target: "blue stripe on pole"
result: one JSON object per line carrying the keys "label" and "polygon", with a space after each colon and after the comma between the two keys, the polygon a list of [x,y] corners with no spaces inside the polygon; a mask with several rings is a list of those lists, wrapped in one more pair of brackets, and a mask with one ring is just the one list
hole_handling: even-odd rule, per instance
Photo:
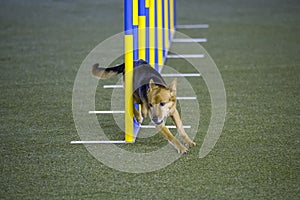
{"label": "blue stripe on pole", "polygon": [[145,5],[145,0],[139,0],[138,5],[139,8],[138,13],[139,16],[145,16],[146,15],[146,11],[144,10],[146,10]]}
{"label": "blue stripe on pole", "polygon": [[166,5],[165,6],[165,2],[166,1],[162,0],[162,28],[164,28],[160,31],[162,31],[162,44],[163,44],[162,46],[163,50],[162,48],[163,54],[163,60],[165,60],[165,51],[166,53],[165,44],[165,33],[164,35],[165,23],[164,16],[165,14],[164,9]]}
{"label": "blue stripe on pole", "polygon": [[138,26],[133,26],[133,58],[134,60],[138,60],[138,49],[139,51],[138,46]]}
{"label": "blue stripe on pole", "polygon": [[168,39],[170,42],[171,38],[171,24],[170,26],[171,22],[171,17],[170,10],[171,12],[170,7],[170,0],[168,0],[168,6],[169,4],[168,9],[168,31],[169,35],[168,33],[169,37]]}
{"label": "blue stripe on pole", "polygon": [[158,25],[157,20],[158,22],[157,17],[158,19],[157,14],[157,0],[154,0],[155,4],[154,3],[155,7],[155,68],[158,72],[159,68],[158,70],[158,36],[157,27]]}
{"label": "blue stripe on pole", "polygon": [[177,25],[176,16],[176,0],[174,0],[173,6],[174,8],[174,29],[176,29],[176,23]]}
{"label": "blue stripe on pole", "polygon": [[149,36],[150,38],[149,33],[149,8],[147,8],[145,9],[146,21],[146,60],[149,64],[150,60],[150,56],[149,53],[150,55],[149,48]]}
{"label": "blue stripe on pole", "polygon": [[124,30],[126,35],[131,34],[132,34],[133,18],[132,12],[133,14],[133,7],[132,9],[133,3],[132,5],[132,0],[124,0]]}

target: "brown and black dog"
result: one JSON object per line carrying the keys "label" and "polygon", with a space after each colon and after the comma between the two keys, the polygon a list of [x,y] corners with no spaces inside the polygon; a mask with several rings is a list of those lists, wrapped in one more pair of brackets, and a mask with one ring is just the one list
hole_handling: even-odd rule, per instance
{"label": "brown and black dog", "polygon": [[[134,114],[137,121],[141,123],[143,118],[146,118],[149,110],[149,115],[152,121],[155,125],[157,130],[177,149],[178,153],[186,153],[188,150],[180,141],[176,139],[166,126],[165,127],[166,118],[170,116],[174,122],[180,135],[187,144],[191,147],[197,144],[191,140],[183,128],[182,122],[180,118],[179,114],[176,108],[176,79],[173,80],[171,84],[168,87],[161,75],[146,62],[147,61],[139,60],[134,62],[133,85],[133,89],[134,93],[133,96],[134,102],[141,105],[141,113],[134,108]],[[124,75],[125,67],[125,63],[113,67],[107,68],[103,68],[99,67],[99,64],[94,64],[92,71],[93,75],[101,79],[106,79],[121,73]]]}

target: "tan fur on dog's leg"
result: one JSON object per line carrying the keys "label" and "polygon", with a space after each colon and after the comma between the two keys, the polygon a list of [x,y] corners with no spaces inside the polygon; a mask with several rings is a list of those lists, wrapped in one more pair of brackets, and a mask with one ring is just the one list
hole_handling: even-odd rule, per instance
{"label": "tan fur on dog's leg", "polygon": [[183,127],[182,122],[180,118],[179,114],[176,108],[175,109],[171,116],[177,128],[177,130],[179,133],[179,134],[190,147],[196,146],[196,143],[192,141],[186,133]]}
{"label": "tan fur on dog's leg", "polygon": [[162,135],[170,142],[171,142],[173,146],[177,149],[178,153],[186,153],[188,150],[185,146],[180,143],[173,135],[165,125],[158,125],[160,126],[156,126],[157,130],[159,130]]}
{"label": "tan fur on dog's leg", "polygon": [[147,103],[146,102],[142,102],[141,108],[142,112],[141,110],[143,118],[145,119],[147,116],[148,108],[147,107]]}
{"label": "tan fur on dog's leg", "polygon": [[134,107],[133,108],[133,112],[135,117],[138,123],[139,122],[141,124],[143,120],[143,119],[139,111]]}

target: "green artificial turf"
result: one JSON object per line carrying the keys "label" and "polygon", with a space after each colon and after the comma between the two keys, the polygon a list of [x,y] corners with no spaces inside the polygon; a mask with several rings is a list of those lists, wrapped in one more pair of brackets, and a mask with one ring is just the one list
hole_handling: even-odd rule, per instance
{"label": "green artificial turf", "polygon": [[[201,112],[200,127],[195,140],[199,145],[167,167],[153,172],[138,174],[121,172],[107,167],[92,156],[83,145],[70,145],[70,140],[79,140],[72,114],[72,90],[77,71],[87,54],[99,43],[109,37],[122,31],[122,1],[86,1],[82,0],[66,1],[53,0],[5,1],[0,0],[0,7],[0,114],[1,165],[0,186],[0,199],[299,199],[300,167],[299,81],[300,73],[300,12],[300,3],[296,0],[253,1],[221,0],[217,1],[201,0],[177,1],[177,24],[188,24],[209,23],[210,29],[181,30],[190,37],[208,37],[208,43],[202,44],[216,63],[224,81],[227,99],[227,112],[225,125],[220,138],[212,151],[203,159],[199,159],[198,154],[209,124],[211,105],[208,91],[203,80],[198,78],[188,78],[197,93]],[[135,145],[121,147],[133,151],[152,151],[167,143],[161,137],[156,136],[146,139],[139,139]],[[104,127],[115,131],[112,136],[120,137],[109,115],[100,120]],[[184,61],[167,60],[167,64],[182,72],[190,72],[188,68],[180,68]],[[97,106],[103,106],[101,97],[110,94],[107,90],[96,102]]]}

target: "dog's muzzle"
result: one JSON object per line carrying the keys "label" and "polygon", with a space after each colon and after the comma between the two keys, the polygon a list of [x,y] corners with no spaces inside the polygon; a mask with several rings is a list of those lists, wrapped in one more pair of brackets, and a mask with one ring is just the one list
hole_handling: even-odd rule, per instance
{"label": "dog's muzzle", "polygon": [[152,118],[152,122],[156,125],[160,125],[165,121],[163,120],[159,120],[158,117],[157,118],[156,116]]}

